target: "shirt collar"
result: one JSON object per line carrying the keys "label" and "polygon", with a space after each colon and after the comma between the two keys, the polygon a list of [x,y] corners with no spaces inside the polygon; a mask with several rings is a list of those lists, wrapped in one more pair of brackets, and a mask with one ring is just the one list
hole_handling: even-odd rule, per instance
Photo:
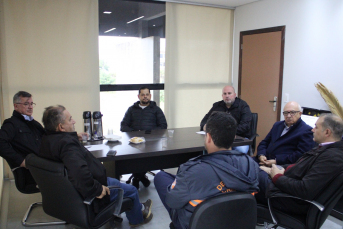
{"label": "shirt collar", "polygon": [[22,114],[22,116],[23,116],[25,120],[30,121],[32,121],[34,118],[31,116],[27,116],[29,115]]}
{"label": "shirt collar", "polygon": [[289,127],[287,126],[285,121],[284,120],[284,125],[287,131],[291,126],[292,127],[294,125],[289,126]]}
{"label": "shirt collar", "polygon": [[323,142],[325,143],[320,143],[319,146],[323,146],[328,145],[333,143],[335,142]]}

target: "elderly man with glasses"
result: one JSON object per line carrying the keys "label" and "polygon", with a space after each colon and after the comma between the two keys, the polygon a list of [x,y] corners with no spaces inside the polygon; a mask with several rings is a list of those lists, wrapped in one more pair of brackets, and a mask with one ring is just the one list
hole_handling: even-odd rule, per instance
{"label": "elderly man with glasses", "polygon": [[271,167],[273,163],[274,164],[282,165],[285,164],[290,164],[295,162],[306,152],[315,146],[314,145],[313,136],[311,130],[312,128],[304,122],[301,118],[302,110],[300,105],[296,102],[293,101],[286,104],[283,110],[284,121],[280,121],[275,123],[270,131],[263,141],[262,140],[257,149],[257,155],[255,159],[260,165]]}
{"label": "elderly man with glasses", "polygon": [[0,156],[4,158],[12,169],[18,167],[25,167],[25,158],[28,154],[33,153],[38,153],[40,146],[42,137],[45,131],[41,124],[34,120],[32,116],[33,112],[33,108],[37,105],[33,102],[32,95],[29,93],[24,91],[20,91],[15,94],[13,98],[14,110],[11,118],[5,120],[0,130]]}

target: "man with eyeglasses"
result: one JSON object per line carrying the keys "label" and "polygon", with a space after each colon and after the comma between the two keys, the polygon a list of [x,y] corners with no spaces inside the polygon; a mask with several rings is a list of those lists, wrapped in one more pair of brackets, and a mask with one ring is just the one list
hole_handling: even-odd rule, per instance
{"label": "man with eyeglasses", "polygon": [[[343,171],[343,143],[342,139],[343,129],[343,120],[335,114],[322,114],[317,121],[312,131],[313,132],[312,139],[319,145],[304,153],[296,162],[287,164],[280,166],[273,165],[271,168],[263,166],[260,167],[259,176],[259,184],[260,192],[255,196],[258,202],[267,205],[267,199],[277,193],[283,192],[305,200],[313,200],[318,197],[321,193],[325,192],[325,188]],[[297,214],[306,214],[311,204],[304,201],[291,198],[272,198],[271,204],[276,210]]]}
{"label": "man with eyeglasses", "polygon": [[315,146],[314,145],[313,136],[311,130],[312,128],[304,122],[301,118],[302,110],[300,105],[296,102],[292,101],[287,103],[283,109],[284,121],[280,121],[275,123],[272,128],[263,141],[262,140],[257,149],[257,155],[255,159],[261,165],[271,167],[273,163],[280,165],[293,163],[297,161],[303,154]]}
{"label": "man with eyeglasses", "polygon": [[41,124],[34,120],[32,116],[33,112],[33,108],[37,105],[33,102],[32,95],[29,93],[24,91],[20,91],[15,94],[13,98],[14,110],[11,118],[5,120],[0,130],[0,156],[4,158],[12,169],[18,167],[25,167],[25,158],[28,154],[33,153],[38,153],[40,146],[42,137],[45,131]]}

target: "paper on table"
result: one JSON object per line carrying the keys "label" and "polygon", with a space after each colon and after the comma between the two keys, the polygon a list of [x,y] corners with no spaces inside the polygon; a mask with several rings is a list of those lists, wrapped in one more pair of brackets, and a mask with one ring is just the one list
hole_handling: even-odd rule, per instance
{"label": "paper on table", "polygon": [[205,135],[207,133],[204,131],[200,131],[195,133]]}
{"label": "paper on table", "polygon": [[307,124],[313,128],[315,127],[315,124],[319,117],[312,116],[306,115],[301,115],[301,119]]}
{"label": "paper on table", "polygon": [[86,150],[93,151],[106,149],[109,147],[103,144],[98,144],[100,145],[88,145],[84,146],[88,149]]}

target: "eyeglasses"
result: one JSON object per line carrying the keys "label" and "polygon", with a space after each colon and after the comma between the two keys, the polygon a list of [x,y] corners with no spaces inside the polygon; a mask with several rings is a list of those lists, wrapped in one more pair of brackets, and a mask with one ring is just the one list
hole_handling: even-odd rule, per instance
{"label": "eyeglasses", "polygon": [[25,106],[25,107],[29,107],[31,105],[33,107],[37,106],[36,105],[36,104],[32,102],[33,103],[15,103],[17,104],[21,104]]}
{"label": "eyeglasses", "polygon": [[288,116],[289,113],[292,117],[293,116],[297,113],[301,111],[287,111],[283,112],[283,114],[284,116]]}

